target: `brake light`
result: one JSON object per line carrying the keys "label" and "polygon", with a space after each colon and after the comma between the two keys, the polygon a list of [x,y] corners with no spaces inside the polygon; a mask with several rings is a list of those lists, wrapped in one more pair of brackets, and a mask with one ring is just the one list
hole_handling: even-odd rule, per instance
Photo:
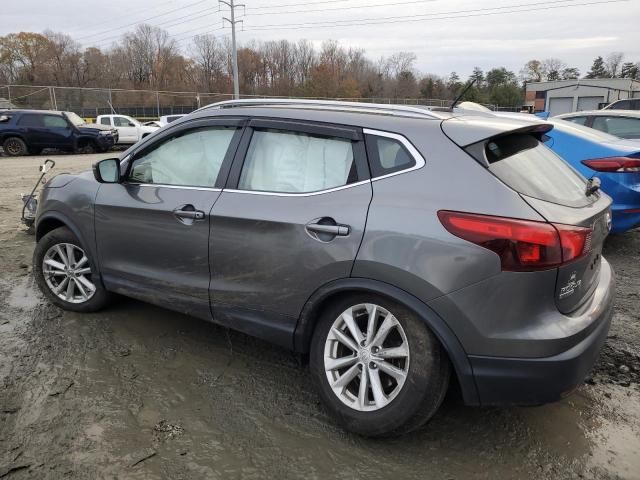
{"label": "brake light", "polygon": [[509,218],[451,211],[439,211],[438,216],[443,226],[454,235],[493,251],[500,257],[502,270],[507,271],[533,271],[554,268],[586,255],[591,250],[591,241],[592,229],[588,228]]}
{"label": "brake light", "polygon": [[582,163],[595,171],[604,172],[625,173],[640,172],[640,159],[636,159],[628,157],[608,157],[596,159],[583,160]]}

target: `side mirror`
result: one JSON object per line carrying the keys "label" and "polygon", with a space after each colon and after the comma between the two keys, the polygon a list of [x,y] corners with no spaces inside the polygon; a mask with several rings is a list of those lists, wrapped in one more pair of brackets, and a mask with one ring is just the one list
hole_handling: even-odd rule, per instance
{"label": "side mirror", "polygon": [[100,183],[120,183],[120,162],[118,158],[110,158],[98,162],[93,165],[93,171],[95,179]]}

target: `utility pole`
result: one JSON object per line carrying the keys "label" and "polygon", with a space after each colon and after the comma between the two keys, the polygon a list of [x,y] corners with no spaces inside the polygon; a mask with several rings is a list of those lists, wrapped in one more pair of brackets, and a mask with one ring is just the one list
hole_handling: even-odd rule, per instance
{"label": "utility pole", "polygon": [[227,21],[230,23],[232,31],[232,64],[233,72],[234,94],[234,99],[239,99],[239,86],[238,71],[237,56],[236,33],[236,24],[244,22],[241,20],[236,20],[235,15],[235,9],[246,6],[243,4],[236,4],[234,0],[218,0],[219,2],[228,6],[230,10],[230,18],[223,17],[223,21]]}

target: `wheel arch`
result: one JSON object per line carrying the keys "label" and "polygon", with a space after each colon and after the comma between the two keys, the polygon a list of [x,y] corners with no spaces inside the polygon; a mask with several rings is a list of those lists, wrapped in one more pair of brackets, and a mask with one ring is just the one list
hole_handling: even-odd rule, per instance
{"label": "wheel arch", "polygon": [[83,246],[93,251],[92,244],[88,243],[81,233],[80,229],[75,226],[73,222],[68,219],[64,214],[56,211],[47,211],[38,218],[36,225],[35,232],[36,241],[38,241],[49,232],[61,227],[65,227],[72,231],[72,232],[78,239]]}
{"label": "wheel arch", "polygon": [[363,278],[345,278],[328,283],[318,289],[307,301],[303,308],[294,333],[293,345],[295,351],[303,353],[309,352],[312,337],[319,318],[325,308],[339,297],[356,293],[369,293],[381,296],[401,304],[415,313],[438,339],[448,356],[460,386],[465,403],[471,405],[479,405],[479,400],[471,366],[466,353],[455,335],[440,316],[419,299],[405,291],[387,283],[376,280]]}

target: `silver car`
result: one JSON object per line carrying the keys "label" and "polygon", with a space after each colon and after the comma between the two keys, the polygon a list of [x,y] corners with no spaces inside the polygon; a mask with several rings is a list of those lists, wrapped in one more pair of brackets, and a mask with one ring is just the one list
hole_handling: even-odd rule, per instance
{"label": "silver car", "polygon": [[560,399],[582,383],[596,359],[609,329],[614,293],[614,273],[600,252],[610,227],[610,199],[572,169],[540,141],[551,125],[490,116],[427,111],[416,107],[292,100],[249,100],[213,104],[175,122],[126,151],[119,159],[102,160],[90,172],[58,175],[45,185],[37,211],[34,269],[40,287],[52,302],[70,311],[89,312],[106,307],[112,291],[227,326],[308,355],[312,377],[325,404],[345,428],[366,436],[403,434],[424,424],[437,410],[451,384],[457,383],[467,405],[536,405]]}

